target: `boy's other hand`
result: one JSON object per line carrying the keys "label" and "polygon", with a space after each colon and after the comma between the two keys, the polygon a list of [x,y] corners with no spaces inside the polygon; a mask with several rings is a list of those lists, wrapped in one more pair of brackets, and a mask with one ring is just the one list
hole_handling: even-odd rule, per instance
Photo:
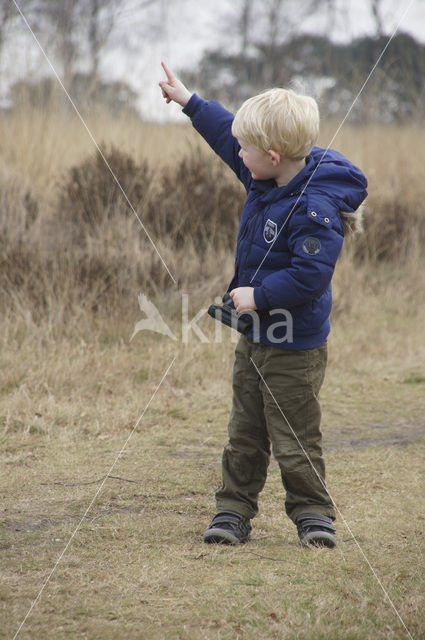
{"label": "boy's other hand", "polygon": [[237,313],[243,313],[244,311],[253,310],[257,309],[254,298],[254,287],[238,287],[229,292],[229,294],[233,301]]}
{"label": "boy's other hand", "polygon": [[166,99],[167,104],[173,101],[179,104],[183,107],[185,107],[192,95],[182,82],[181,82],[167,66],[164,62],[160,62],[163,68],[167,77],[167,81],[160,81],[159,85],[161,88],[163,97]]}

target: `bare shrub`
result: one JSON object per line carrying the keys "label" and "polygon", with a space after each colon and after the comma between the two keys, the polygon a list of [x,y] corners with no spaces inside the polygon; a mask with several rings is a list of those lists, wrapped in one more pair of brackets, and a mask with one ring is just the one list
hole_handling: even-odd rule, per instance
{"label": "bare shrub", "polygon": [[[26,300],[33,310],[32,318],[36,320],[52,313],[53,306],[59,307],[64,318],[78,311],[98,315],[123,312],[135,303],[139,290],[151,295],[157,295],[173,286],[173,282],[101,156],[98,152],[70,168],[58,183],[57,201],[52,203],[50,215],[44,217],[43,231],[32,238],[31,242],[13,243],[2,262],[5,272],[13,274],[7,281],[6,292],[23,309]],[[167,166],[154,175],[144,161],[140,165],[129,155],[112,148],[104,156],[155,244],[181,286],[194,287],[211,277],[235,241],[243,195],[242,189],[221,162],[194,151],[175,165]]]}
{"label": "bare shrub", "polygon": [[222,162],[214,157],[206,157],[205,153],[195,149],[176,163],[168,165],[153,175],[145,161],[138,165],[131,156],[112,147],[109,152],[103,151],[110,170],[99,152],[69,170],[59,185],[58,217],[75,240],[81,239],[94,228],[98,235],[106,222],[118,222],[120,216],[135,216],[111,172],[117,179],[132,206],[153,238],[164,239],[167,245],[177,250],[192,243],[197,250],[203,250],[207,245],[233,247],[244,197],[244,191]]}
{"label": "bare shrub", "polygon": [[4,247],[24,238],[35,222],[39,214],[39,204],[34,195],[24,181],[13,175],[9,176],[5,175],[0,182],[0,245]]}
{"label": "bare shrub", "polygon": [[151,173],[146,160],[138,165],[130,155],[113,147],[107,150],[103,145],[102,154],[98,151],[95,155],[87,158],[80,164],[71,168],[67,173],[60,185],[60,193],[58,207],[61,220],[70,222],[75,225],[88,225],[92,227],[99,225],[112,218],[118,210],[130,211],[128,200],[137,211],[148,191],[151,180]]}
{"label": "bare shrub", "polygon": [[420,254],[420,247],[425,246],[425,214],[419,204],[413,205],[400,197],[393,197],[385,199],[381,198],[377,201],[374,197],[368,199],[367,212],[364,218],[364,232],[354,241],[354,256],[363,261],[367,258],[371,263],[382,262],[404,262],[412,256]]}
{"label": "bare shrub", "polygon": [[26,306],[32,306],[39,303],[39,299],[33,296],[33,292],[40,292],[40,274],[51,271],[41,256],[41,248],[37,248],[36,231],[36,224],[39,214],[39,204],[24,180],[15,175],[5,174],[0,182],[0,307],[2,311],[13,306],[12,298],[15,302],[18,297],[22,296]]}
{"label": "bare shrub", "polygon": [[195,148],[188,156],[184,156],[176,165],[165,166],[157,180],[144,212],[145,218],[157,237],[165,238],[174,247],[179,249],[191,242],[201,252],[207,246],[234,248],[240,214],[244,199],[244,191],[227,167],[218,158],[209,156]]}

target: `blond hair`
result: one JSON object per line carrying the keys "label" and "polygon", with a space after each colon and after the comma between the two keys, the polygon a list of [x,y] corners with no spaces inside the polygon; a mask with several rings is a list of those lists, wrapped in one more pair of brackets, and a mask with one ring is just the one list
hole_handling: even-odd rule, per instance
{"label": "blond hair", "polygon": [[308,155],[316,142],[319,132],[319,112],[317,104],[313,98],[297,94],[294,91],[280,88],[273,88],[249,99],[244,102],[236,113],[232,126],[232,134],[240,140],[263,151],[273,150],[285,157],[295,160],[303,159]]}

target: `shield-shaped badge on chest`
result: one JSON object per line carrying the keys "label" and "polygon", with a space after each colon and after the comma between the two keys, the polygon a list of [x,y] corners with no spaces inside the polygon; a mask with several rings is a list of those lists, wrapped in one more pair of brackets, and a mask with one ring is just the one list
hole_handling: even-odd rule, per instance
{"label": "shield-shaped badge on chest", "polygon": [[269,219],[268,219],[264,227],[263,236],[266,242],[270,243],[274,240],[277,235],[277,224],[273,221]]}

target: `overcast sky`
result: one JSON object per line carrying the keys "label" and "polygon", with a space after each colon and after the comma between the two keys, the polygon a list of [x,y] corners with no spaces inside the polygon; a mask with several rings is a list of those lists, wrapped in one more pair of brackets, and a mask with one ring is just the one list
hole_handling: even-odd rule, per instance
{"label": "overcast sky", "polygon": [[[145,0],[124,0],[119,3],[121,7],[113,45],[104,57],[101,68],[105,78],[127,80],[140,95],[140,107],[143,114],[160,120],[178,116],[179,108],[174,105],[165,106],[156,83],[162,75],[159,62],[164,58],[174,68],[194,68],[206,49],[219,48],[231,50],[234,45],[234,37],[231,30],[232,20],[237,4],[234,0],[160,0],[147,9],[139,9]],[[330,23],[325,11],[303,20],[301,25],[297,22],[296,9],[302,5],[302,0],[294,1],[291,18],[297,25],[297,30],[329,35],[334,41],[347,41],[357,36],[374,33],[374,27],[369,8],[370,0],[337,0],[338,11],[334,22]],[[39,50],[23,21],[14,32],[13,46],[8,49],[3,57],[1,68],[2,90],[15,77],[28,72],[32,75],[49,71],[48,66],[42,58]],[[408,32],[425,43],[425,0],[383,0],[385,33],[391,34],[408,7],[407,13],[399,26],[399,30]],[[142,37],[140,28],[145,22],[153,25],[149,37]],[[20,5],[25,12],[25,0],[21,0]],[[41,45],[49,45],[43,39],[40,33]],[[129,46],[125,48],[121,46],[124,40]],[[55,67],[55,60],[51,60]]]}

